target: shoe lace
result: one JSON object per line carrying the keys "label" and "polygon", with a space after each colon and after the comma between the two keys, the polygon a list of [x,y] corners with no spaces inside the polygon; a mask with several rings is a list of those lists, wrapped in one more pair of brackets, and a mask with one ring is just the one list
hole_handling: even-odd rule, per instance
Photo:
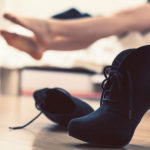
{"label": "shoe lace", "polygon": [[40,111],[40,113],[34,117],[34,118],[24,125],[20,126],[13,127],[9,127],[9,129],[15,130],[20,129],[22,129],[28,126],[29,125],[38,118],[40,117],[43,112],[42,107],[40,106],[45,105],[45,102],[40,102],[42,103],[37,104],[39,103],[35,103],[35,107]]}
{"label": "shoe lace", "polygon": [[29,125],[40,116],[43,112],[42,111],[30,121],[24,125],[22,126],[12,127],[10,127],[8,128],[14,130],[18,129],[22,129]]}
{"label": "shoe lace", "polygon": [[[115,85],[115,88],[117,84],[118,89],[117,87],[118,91],[116,92],[121,92],[123,83],[123,74],[120,72],[119,71],[117,67],[113,66],[106,66],[103,71],[103,73],[105,77],[105,78],[102,83],[101,86],[103,91],[101,97],[100,101],[100,105],[102,105],[104,103],[118,103],[119,101],[120,100],[113,99],[112,96],[111,96],[114,85]],[[127,83],[128,87],[128,98],[129,102],[128,102],[129,104],[128,117],[130,121],[132,118],[132,110],[133,92],[132,79],[129,71],[126,71],[125,73],[127,76],[128,82],[127,80],[128,84]]]}

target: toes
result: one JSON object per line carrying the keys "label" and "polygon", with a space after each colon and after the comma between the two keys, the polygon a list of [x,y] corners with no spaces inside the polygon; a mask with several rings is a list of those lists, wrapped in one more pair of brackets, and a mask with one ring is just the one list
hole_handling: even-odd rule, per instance
{"label": "toes", "polygon": [[6,12],[3,16],[4,18],[14,23],[23,27],[32,31],[33,30],[30,26],[31,23],[30,22],[28,18],[20,17],[7,13]]}
{"label": "toes", "polygon": [[1,34],[8,44],[11,44],[14,39],[15,41],[16,35],[17,34],[12,34],[6,31],[2,31],[4,30],[0,31]]}
{"label": "toes", "polygon": [[[15,47],[15,46],[18,46],[20,39],[21,41],[21,36],[15,33],[11,33],[3,30],[1,31],[0,32],[1,34],[8,44]],[[16,48],[17,48],[18,47],[16,47]]]}
{"label": "toes", "polygon": [[4,18],[16,24],[23,25],[18,17],[8,13],[5,13],[3,16]]}
{"label": "toes", "polygon": [[48,45],[49,40],[50,36],[52,36],[50,27],[49,22],[48,22],[44,20],[32,18],[20,17],[7,13],[6,12],[3,16],[4,18],[8,20],[25,28],[29,30],[34,33],[35,37],[36,35],[36,40],[41,44],[39,45],[44,45],[42,46],[46,47],[46,45]]}
{"label": "toes", "polygon": [[11,33],[3,30],[1,31],[0,32],[1,34],[9,45],[18,49],[27,53],[33,57],[33,58],[38,60],[41,59],[43,52],[44,51],[40,50],[39,45],[37,45],[36,41],[31,37],[29,37],[21,35],[15,33]]}

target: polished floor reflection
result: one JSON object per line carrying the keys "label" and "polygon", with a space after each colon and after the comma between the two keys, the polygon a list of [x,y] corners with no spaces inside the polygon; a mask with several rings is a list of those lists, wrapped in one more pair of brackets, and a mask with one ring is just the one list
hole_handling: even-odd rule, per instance
{"label": "polished floor reflection", "polygon": [[[36,121],[26,128],[21,130],[17,130],[13,131],[8,129],[9,126],[15,126],[22,125],[27,122],[31,119],[36,115],[38,114],[38,112],[35,108],[34,104],[34,100],[30,97],[8,97],[0,96],[0,119],[1,117],[0,126],[0,149],[3,150],[108,150],[106,149],[92,146],[83,142],[68,136],[67,131],[66,129],[62,127],[57,125],[50,121],[44,116],[43,115],[39,118]],[[150,111],[145,114],[145,115],[137,129],[133,138],[130,144],[119,150],[150,150]],[[99,104],[97,101],[87,101],[88,103],[92,105],[95,109],[98,108]]]}

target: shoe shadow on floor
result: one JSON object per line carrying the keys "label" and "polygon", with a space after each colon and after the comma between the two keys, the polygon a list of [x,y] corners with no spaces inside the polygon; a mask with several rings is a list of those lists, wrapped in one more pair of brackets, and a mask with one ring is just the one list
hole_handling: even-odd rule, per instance
{"label": "shoe shadow on floor", "polygon": [[57,132],[55,133],[59,132],[60,133],[67,132],[67,128],[63,126],[61,126],[58,124],[54,124],[50,126],[45,128],[45,130],[49,131],[50,132]]}
{"label": "shoe shadow on floor", "polygon": [[83,144],[79,143],[81,144],[68,144],[68,146],[73,147],[79,148],[81,150],[150,150],[150,147],[138,145],[132,144],[130,144],[122,148],[104,148],[91,144],[85,143]]}
{"label": "shoe shadow on floor", "polygon": [[126,149],[129,150],[150,150],[150,147],[148,146],[144,146],[132,144],[130,144],[126,146]]}
{"label": "shoe shadow on floor", "polygon": [[68,146],[75,147],[78,149],[83,150],[128,150],[125,148],[103,148],[99,146],[91,144],[86,143],[82,144],[81,143],[79,144],[68,144]]}
{"label": "shoe shadow on floor", "polygon": [[35,138],[33,144],[33,150],[35,150],[38,148],[48,149],[52,148],[57,149],[74,150],[150,150],[150,147],[146,145],[142,145],[130,144],[125,147],[121,148],[101,148],[101,147],[86,143],[84,143],[81,141],[71,137],[67,135],[67,129],[64,127],[60,126],[56,124],[49,126],[47,126],[38,132],[39,133],[34,134]]}

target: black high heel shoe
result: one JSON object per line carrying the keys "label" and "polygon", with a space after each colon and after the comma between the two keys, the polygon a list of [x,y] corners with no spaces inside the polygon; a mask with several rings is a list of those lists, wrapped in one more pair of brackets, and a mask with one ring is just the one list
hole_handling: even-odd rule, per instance
{"label": "black high heel shoe", "polygon": [[36,108],[43,112],[47,117],[48,118],[56,123],[57,123],[63,126],[67,126],[68,123],[71,119],[83,116],[88,114],[92,112],[93,110],[93,108],[86,103],[75,97],[74,97],[65,90],[61,88],[56,88],[48,89],[50,88],[45,88],[43,89],[42,89],[35,91],[33,95],[35,100],[36,106]]}
{"label": "black high heel shoe", "polygon": [[105,75],[106,79],[102,82],[103,93],[101,99],[101,104],[100,108],[88,115],[78,118],[71,120],[68,126],[69,135],[81,140],[94,144],[98,145],[101,147],[110,147],[115,148],[122,147],[128,144],[131,140],[137,126],[140,122],[142,118],[145,113],[150,107],[150,45],[142,47],[136,49],[126,50],[120,53],[114,60],[111,66],[105,67]]}

